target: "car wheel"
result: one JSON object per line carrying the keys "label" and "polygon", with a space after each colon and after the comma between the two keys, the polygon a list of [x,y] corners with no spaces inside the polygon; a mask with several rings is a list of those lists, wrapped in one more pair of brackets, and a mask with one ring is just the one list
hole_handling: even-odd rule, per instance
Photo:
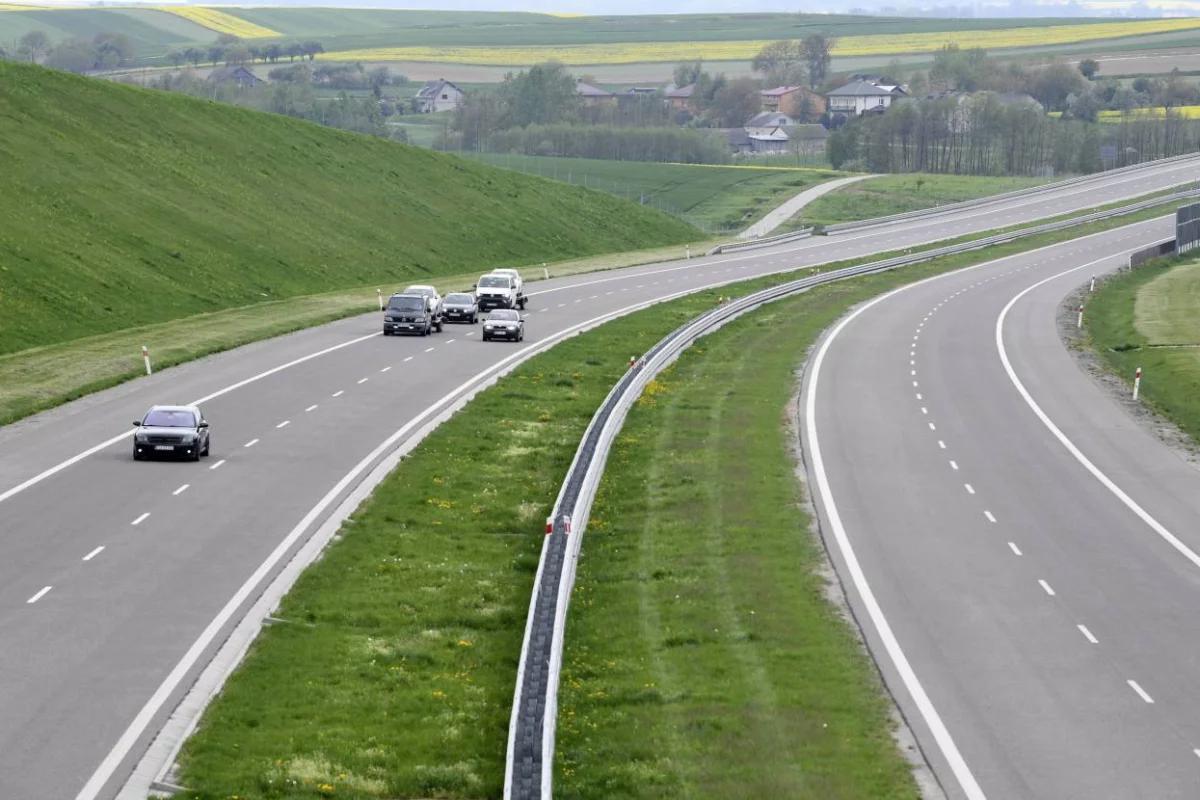
{"label": "car wheel", "polygon": [[523,341],[525,337],[524,334],[524,330],[522,329],[519,334],[518,337],[518,341]]}
{"label": "car wheel", "polygon": [[383,335],[386,336],[390,336],[391,334],[389,330],[385,328],[383,330]]}
{"label": "car wheel", "polygon": [[476,314],[472,316],[471,320],[471,324],[473,324],[473,325],[478,323],[478,318],[477,314]]}
{"label": "car wheel", "polygon": [[198,443],[190,459],[191,461],[196,462],[200,461],[201,457],[201,449]]}
{"label": "car wheel", "polygon": [[207,457],[210,455],[211,443],[211,438],[206,439],[204,447],[201,454],[202,456]]}
{"label": "car wheel", "polygon": [[436,328],[437,332],[442,332],[444,327],[444,320],[441,319],[440,318],[436,324]]}

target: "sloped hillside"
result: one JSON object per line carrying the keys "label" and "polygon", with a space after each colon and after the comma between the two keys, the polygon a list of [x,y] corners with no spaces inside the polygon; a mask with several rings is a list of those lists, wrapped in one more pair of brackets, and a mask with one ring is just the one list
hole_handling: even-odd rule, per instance
{"label": "sloped hillside", "polygon": [[601,193],[503,170],[433,152],[183,96],[120,86],[27,65],[0,63],[0,353],[272,299],[370,284],[394,287],[412,277],[465,272],[683,242],[697,233],[682,221]]}

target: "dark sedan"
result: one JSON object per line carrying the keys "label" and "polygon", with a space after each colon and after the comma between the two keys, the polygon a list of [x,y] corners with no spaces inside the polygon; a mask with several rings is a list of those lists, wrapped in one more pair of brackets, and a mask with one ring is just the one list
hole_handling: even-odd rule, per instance
{"label": "dark sedan", "polygon": [[484,324],[482,335],[484,341],[495,339],[505,339],[511,341],[523,341],[525,333],[524,324],[524,319],[517,311],[508,309],[497,309],[490,314]]}
{"label": "dark sedan", "polygon": [[449,322],[466,322],[474,325],[478,320],[479,309],[475,296],[470,293],[451,293],[444,297],[443,305],[445,319]]}
{"label": "dark sedan", "polygon": [[195,461],[209,455],[211,443],[209,425],[197,406],[153,406],[142,420],[133,422],[136,429],[134,433],[133,457],[136,461],[159,456],[182,457]]}

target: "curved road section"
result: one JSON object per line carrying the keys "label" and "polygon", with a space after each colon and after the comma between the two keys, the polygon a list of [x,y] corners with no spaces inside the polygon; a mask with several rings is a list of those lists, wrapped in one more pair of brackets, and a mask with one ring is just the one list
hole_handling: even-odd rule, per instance
{"label": "curved road section", "polygon": [[[428,339],[383,338],[377,313],[263,342],[141,379],[0,430],[0,685],[0,798],[112,798],[209,658],[282,567],[394,449],[410,445],[436,409],[485,381],[499,361],[528,352],[512,345],[479,343],[477,329],[456,326]],[[585,323],[672,296],[749,277],[886,251],[1112,202],[1200,178],[1200,160],[1160,165],[1075,186],[891,226],[729,255],[538,283],[527,322],[529,346]],[[153,403],[201,401],[212,427],[212,457],[201,464],[132,462],[129,425]],[[1162,691],[1156,681],[1144,678],[1148,692]]]}
{"label": "curved road section", "polygon": [[1170,220],[1156,220],[985,264],[911,285],[864,305],[836,326],[820,344],[805,385],[806,447],[824,532],[863,629],[891,688],[949,795],[972,798],[1195,798],[1200,784],[1200,696],[1195,679],[1200,653],[1194,618],[1200,595],[1200,473],[1135,423],[1079,368],[1060,341],[1055,321],[1062,299],[1091,276],[1126,265],[1129,250],[1173,236]]}

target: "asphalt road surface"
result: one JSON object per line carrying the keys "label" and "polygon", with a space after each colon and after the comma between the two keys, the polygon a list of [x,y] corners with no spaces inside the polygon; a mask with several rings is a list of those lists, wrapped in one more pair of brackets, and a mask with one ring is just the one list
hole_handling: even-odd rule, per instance
{"label": "asphalt road surface", "polygon": [[1065,297],[1091,277],[1127,264],[1125,250],[1173,235],[1171,222],[1159,219],[911,285],[870,305],[826,337],[807,380],[809,465],[825,480],[819,508],[837,565],[887,679],[950,797],[1087,799],[1200,797],[1200,648],[1195,611],[1200,602],[1200,473],[1144,430],[1077,366],[1056,332],[1056,311]]}
{"label": "asphalt road surface", "polygon": [[[260,590],[255,573],[285,541],[299,546],[332,506],[313,507],[319,497],[334,501],[352,491],[354,468],[391,436],[400,444],[406,424],[521,346],[479,342],[479,327],[451,327],[429,338],[383,338],[379,315],[372,314],[290,335],[161,372],[0,430],[0,673],[0,799],[112,798],[189,683]],[[527,326],[527,345],[606,313],[707,285],[886,250],[1094,206],[1200,177],[1200,162],[1192,161],[926,220],[742,253],[536,283]],[[154,403],[201,402],[212,426],[212,456],[201,464],[132,462],[129,424]],[[1130,668],[1167,702],[1179,702],[1156,674]],[[1068,573],[1043,572],[1062,589],[1062,599],[1078,604]],[[931,664],[930,685],[955,684],[963,677]],[[1089,619],[1108,648],[1119,632]],[[893,442],[901,429],[884,426],[881,442]],[[1005,570],[1026,565],[1039,550],[1026,538],[1030,556]],[[241,591],[247,601],[220,615]],[[929,573],[941,575],[947,561],[940,557]],[[1130,548],[1147,548],[1147,536],[1129,541]],[[998,621],[979,617],[976,623],[991,629]],[[1034,421],[1024,419],[1024,431],[1036,432]],[[1094,659],[1112,651],[1096,648]]]}

